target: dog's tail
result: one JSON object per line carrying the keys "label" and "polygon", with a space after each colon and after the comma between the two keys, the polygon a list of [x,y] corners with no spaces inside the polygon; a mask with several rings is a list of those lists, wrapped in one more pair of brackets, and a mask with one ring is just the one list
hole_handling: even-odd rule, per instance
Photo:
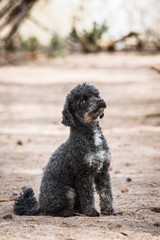
{"label": "dog's tail", "polygon": [[34,195],[32,188],[25,188],[20,194],[20,196],[15,200],[14,205],[14,212],[19,215],[33,215],[31,216],[38,215],[40,213],[40,209],[39,204],[37,200]]}

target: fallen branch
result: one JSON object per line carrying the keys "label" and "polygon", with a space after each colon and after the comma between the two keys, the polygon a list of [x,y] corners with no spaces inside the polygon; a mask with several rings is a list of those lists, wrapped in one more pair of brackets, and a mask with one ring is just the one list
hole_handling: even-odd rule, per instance
{"label": "fallen branch", "polygon": [[6,202],[13,201],[17,198],[9,198],[5,199],[0,199],[0,202]]}
{"label": "fallen branch", "polygon": [[158,72],[159,74],[160,72],[160,67],[153,65],[149,67],[151,68],[149,69],[152,69]]}
{"label": "fallen branch", "polygon": [[117,40],[113,41],[114,40],[108,40],[110,41],[106,42],[107,43],[103,46],[102,47],[103,50],[108,50],[114,48],[115,44],[119,42],[125,41],[127,38],[134,37],[138,38],[139,34],[138,36],[138,33],[134,32],[130,32],[130,33],[124,36]]}
{"label": "fallen branch", "polygon": [[160,207],[141,207],[143,208],[139,208],[136,210],[134,211],[137,212],[140,210],[144,210],[145,209],[150,210],[155,212],[160,213]]}
{"label": "fallen branch", "polygon": [[141,207],[143,208],[139,208],[134,211],[137,212],[141,210],[143,210],[146,209],[144,210],[148,209],[149,210],[151,208],[147,207]]}

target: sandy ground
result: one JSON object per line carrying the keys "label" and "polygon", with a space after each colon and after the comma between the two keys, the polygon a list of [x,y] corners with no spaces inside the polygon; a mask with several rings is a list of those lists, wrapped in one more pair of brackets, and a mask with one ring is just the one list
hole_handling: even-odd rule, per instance
{"label": "sandy ground", "polygon": [[[30,239],[39,240],[43,239],[50,240],[85,240],[128,239],[135,240],[142,239],[147,240],[160,239],[160,171],[159,157],[160,137],[160,75],[149,68],[150,64],[160,64],[160,55],[146,55],[140,56],[133,54],[126,54],[122,54],[73,55],[64,59],[60,59],[22,63],[15,65],[4,65],[0,67],[0,170],[0,199],[15,198],[24,186],[33,187],[37,197],[43,170],[51,153],[63,142],[67,139],[69,130],[61,124],[61,113],[66,95],[77,83],[88,82],[98,87],[108,106],[104,117],[101,121],[101,126],[110,146],[112,154],[111,175],[115,208],[118,214],[117,216],[102,216],[93,218],[82,216],[63,218],[44,216],[16,216],[13,212],[13,201],[0,202],[0,240],[6,240],[13,239],[17,240]],[[96,196],[96,204],[98,208],[98,200]],[[12,214],[7,217],[6,214]]]}

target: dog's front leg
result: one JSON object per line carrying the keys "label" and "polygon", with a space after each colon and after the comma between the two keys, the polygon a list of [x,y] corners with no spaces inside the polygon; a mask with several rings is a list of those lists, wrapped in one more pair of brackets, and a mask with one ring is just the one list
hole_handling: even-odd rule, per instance
{"label": "dog's front leg", "polygon": [[95,177],[95,183],[96,189],[100,197],[100,203],[101,213],[105,215],[116,215],[116,213],[115,213],[112,205],[113,203],[112,193],[111,189],[110,176],[108,172],[105,171],[100,173]]}
{"label": "dog's front leg", "polygon": [[92,176],[84,175],[80,178],[76,179],[76,190],[80,203],[81,209],[83,213],[84,214],[88,216],[93,216],[91,217],[99,216],[99,214],[95,208],[94,196],[94,192],[93,183],[94,183],[93,178]]}

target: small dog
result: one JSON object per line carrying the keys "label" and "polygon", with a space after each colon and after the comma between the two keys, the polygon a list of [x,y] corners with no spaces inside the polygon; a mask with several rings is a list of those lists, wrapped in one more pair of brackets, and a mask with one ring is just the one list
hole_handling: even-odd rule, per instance
{"label": "small dog", "polygon": [[40,188],[39,203],[34,196],[33,190],[30,188],[26,188],[15,201],[14,206],[14,212],[19,215],[36,215],[41,212],[46,215],[65,217],[73,216],[81,213],[88,216],[99,216],[99,212],[95,209],[94,202],[94,186],[100,198],[100,208],[101,214],[108,215],[116,215],[112,205],[112,196],[110,178],[108,170],[110,163],[110,151],[107,143],[103,135],[99,126],[98,118],[102,118],[104,115],[104,110],[106,107],[104,100],[99,95],[99,91],[93,86],[85,83],[77,85],[67,96],[62,114],[63,116],[62,123],[66,126],[70,126],[70,135],[67,141],[60,146],[51,156],[45,169]]}

